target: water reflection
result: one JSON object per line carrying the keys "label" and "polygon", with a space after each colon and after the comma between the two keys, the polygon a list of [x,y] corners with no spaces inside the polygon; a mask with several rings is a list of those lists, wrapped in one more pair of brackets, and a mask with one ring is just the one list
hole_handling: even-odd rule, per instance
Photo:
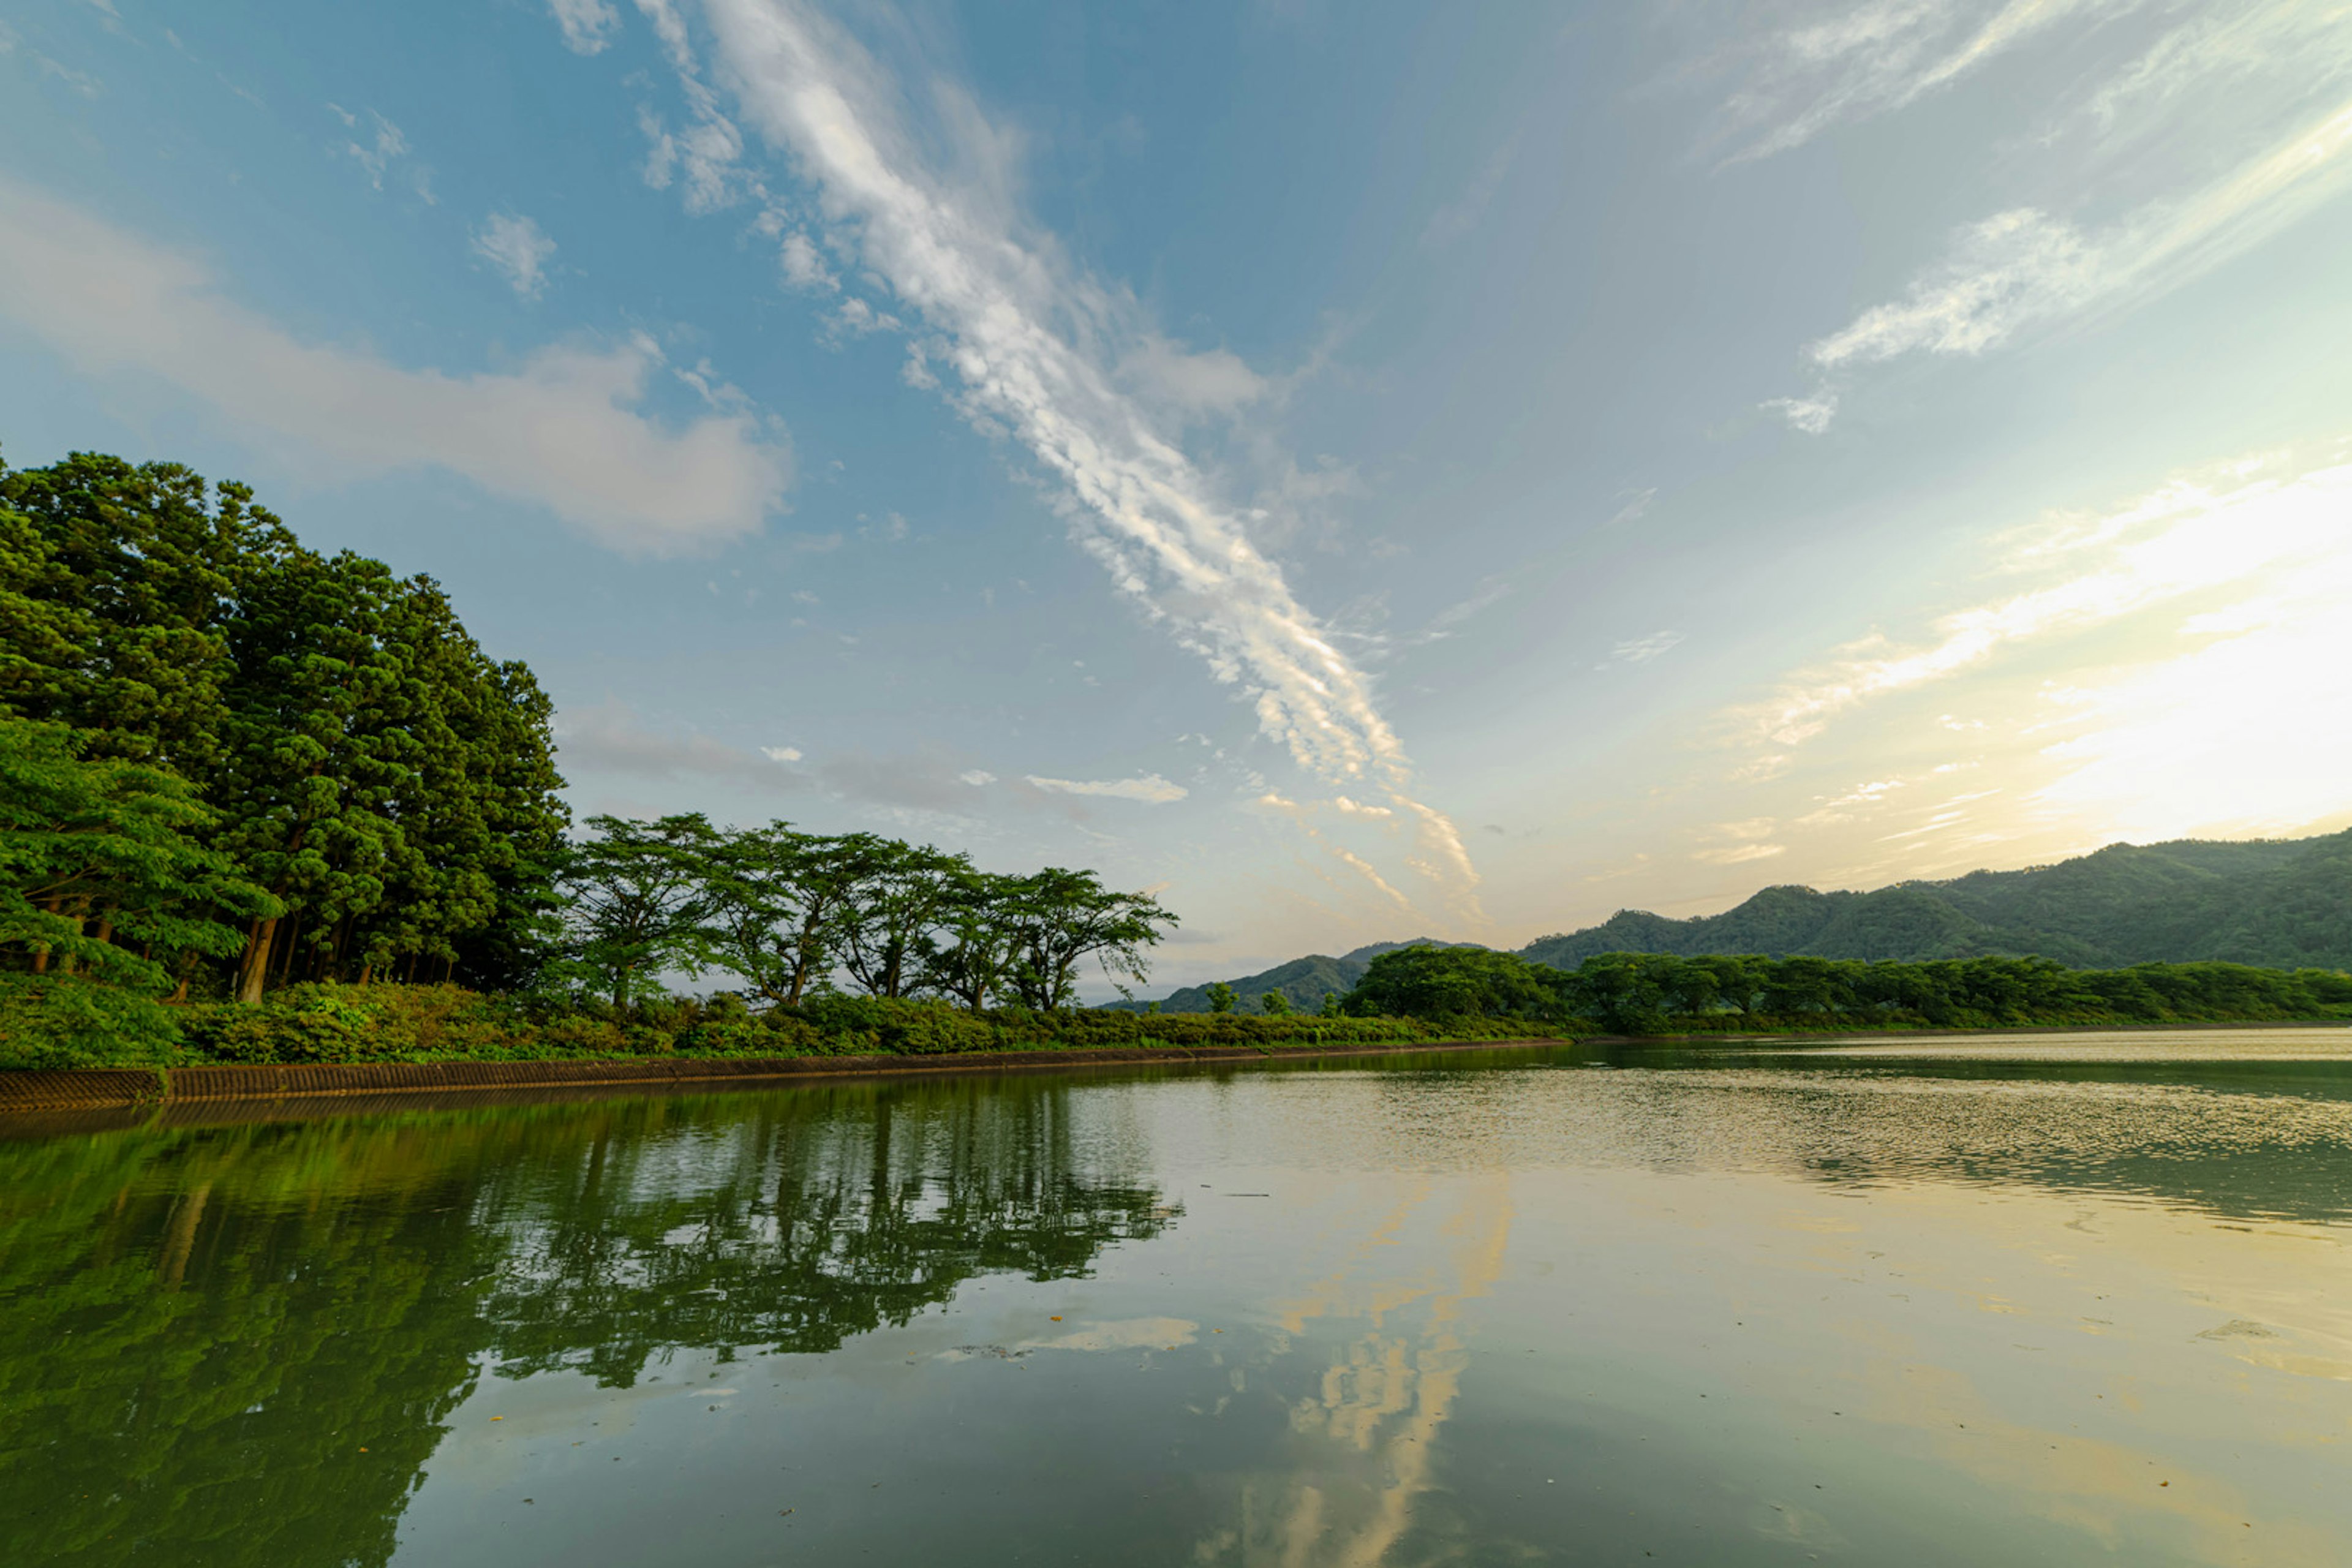
{"label": "water reflection", "polygon": [[976,1275],[1004,1270],[1043,1279],[1082,1274],[1106,1245],[1157,1235],[1176,1215],[1122,1152],[1117,1128],[1074,1129],[1066,1088],[962,1082],[725,1100],[628,1101],[0,1143],[0,1517],[11,1562],[205,1564],[383,1563],[423,1468],[488,1363],[505,1378],[567,1366],[623,1387],[678,1348],[821,1352],[944,1300]]}
{"label": "water reflection", "polygon": [[1541,1051],[1258,1072],[938,1081],[144,1128],[0,1142],[0,1556],[12,1563],[245,1564],[659,1561],[1007,1561],[1044,1541],[1076,1559],[1318,1568],[1438,1561],[1640,1561],[1645,1550],[1717,1562],[2063,1560],[2088,1549],[2145,1561],[2231,1562],[2259,1523],[2262,1561],[2321,1563],[2352,1558],[2352,1518],[2312,1490],[2352,1426],[2352,1062],[2273,1036],[2267,1059],[1966,1049]]}

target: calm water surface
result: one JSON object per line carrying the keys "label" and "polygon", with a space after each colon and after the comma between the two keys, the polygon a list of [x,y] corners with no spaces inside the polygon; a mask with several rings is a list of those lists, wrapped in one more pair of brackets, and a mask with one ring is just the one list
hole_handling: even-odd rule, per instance
{"label": "calm water surface", "polygon": [[1687,1051],[1562,1049],[1265,1070],[917,1082],[11,1135],[0,1139],[0,1560],[14,1564],[734,1564],[2154,1563],[2344,1564],[2352,1542],[2352,1037],[2318,1030]]}

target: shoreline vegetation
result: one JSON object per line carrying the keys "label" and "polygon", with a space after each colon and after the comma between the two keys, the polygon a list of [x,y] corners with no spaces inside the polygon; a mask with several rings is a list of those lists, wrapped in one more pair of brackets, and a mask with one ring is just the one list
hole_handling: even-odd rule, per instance
{"label": "shoreline vegetation", "polygon": [[[2075,970],[2047,958],[1958,957],[1925,963],[1603,952],[1559,966],[1480,947],[1415,943],[1383,952],[1318,1004],[1211,985],[1205,1013],[1079,1005],[1079,982],[1097,971],[1126,996],[1179,918],[1147,893],[1118,891],[1085,868],[992,873],[961,854],[867,834],[714,824],[700,813],[572,822],[556,764],[552,706],[525,665],[488,657],[430,577],[399,578],[378,561],[309,551],[240,484],[212,484],[182,467],[79,453],[43,469],[0,469],[0,1068],[973,1055],[1047,1049],[1349,1047],[1494,1040],[2315,1020],[2352,1017],[2352,975],[2200,962]],[[716,975],[728,985],[698,996],[670,987]]]}

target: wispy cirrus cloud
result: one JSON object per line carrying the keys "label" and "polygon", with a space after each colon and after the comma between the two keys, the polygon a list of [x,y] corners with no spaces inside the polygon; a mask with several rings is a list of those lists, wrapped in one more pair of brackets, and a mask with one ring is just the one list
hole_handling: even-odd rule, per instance
{"label": "wispy cirrus cloud", "polygon": [[548,11],[557,23],[567,47],[581,55],[594,55],[608,47],[620,26],[620,16],[607,0],[548,0]]}
{"label": "wispy cirrus cloud", "polygon": [[1138,777],[1106,781],[1081,781],[1027,775],[1026,783],[1052,794],[1120,799],[1153,805],[1168,804],[1185,798],[1191,792],[1154,773]]}
{"label": "wispy cirrus cloud", "polygon": [[[2014,0],[2000,8],[1888,0],[1782,34],[1781,55],[1834,64],[1837,86],[1795,110],[1767,93],[1748,104],[1772,128],[1748,150],[1780,151],[1844,118],[1893,110],[2065,19],[2087,26],[2141,12],[2146,21],[2187,14],[2119,62],[2067,79],[2042,117],[2036,196],[1954,231],[1941,258],[1919,272],[1898,297],[1871,307],[1803,350],[1819,379],[1810,394],[1768,399],[1761,406],[1809,435],[1829,429],[1853,372],[1906,355],[1979,356],[2036,329],[2139,305],[2193,279],[2285,229],[2352,184],[2352,11],[2295,0],[2243,0],[2189,8],[2148,0]],[[1922,41],[1956,34],[1958,18],[1983,11],[1966,47],[1936,55]]]}
{"label": "wispy cirrus cloud", "polygon": [[425,467],[447,469],[508,499],[541,506],[601,542],[630,553],[671,554],[747,534],[781,504],[792,473],[789,447],[778,428],[746,406],[721,407],[678,425],[661,424],[639,410],[664,357],[650,338],[542,348],[512,372],[457,374],[397,366],[358,348],[307,342],[225,296],[218,279],[195,259],[158,247],[38,189],[0,180],[0,311],[86,374],[146,376],[211,405],[238,432],[301,463],[327,462],[339,479]]}
{"label": "wispy cirrus cloud", "polygon": [[[2352,554],[2345,520],[2352,515],[2352,464],[2340,454],[2315,464],[2280,456],[2239,460],[2177,479],[2107,513],[2087,517],[2062,513],[2007,541],[2005,566],[2012,574],[2041,580],[2033,585],[1936,616],[1922,637],[1899,640],[1878,631],[1839,650],[1827,663],[1797,672],[1769,698],[1732,710],[1739,731],[1778,756],[1818,736],[1840,717],[1881,700],[1953,680],[2041,645],[2100,630],[2135,616],[2210,597],[2265,603],[2280,586],[2319,573],[2332,582]],[[2223,623],[2202,621],[2183,629],[2210,629]]]}
{"label": "wispy cirrus cloud", "polygon": [[923,153],[896,85],[838,25],[792,0],[708,0],[701,12],[715,39],[713,79],[730,91],[734,112],[721,113],[670,0],[638,0],[662,36],[694,112],[732,129],[735,115],[788,158],[809,187],[829,246],[887,291],[912,340],[909,382],[940,385],[978,428],[1019,442],[1055,484],[1075,538],[1108,570],[1117,587],[1207,662],[1214,678],[1247,690],[1261,729],[1320,779],[1382,791],[1413,825],[1415,864],[1468,916],[1477,876],[1449,819],[1410,798],[1412,768],[1363,672],[1340,649],[1175,438],[1189,409],[1234,404],[1256,395],[1255,376],[1232,356],[1188,355],[1154,331],[1128,296],[1073,270],[1055,245],[1023,220],[1011,195],[1013,145],[952,88],[934,88],[934,102],[961,161],[950,169]]}
{"label": "wispy cirrus cloud", "polygon": [[1641,637],[1622,641],[1613,646],[1609,657],[1593,668],[1605,669],[1616,665],[1635,665],[1646,663],[1670,651],[1685,640],[1684,634],[1676,630],[1664,629]]}
{"label": "wispy cirrus cloud", "polygon": [[2097,23],[2143,7],[2158,0],[1868,0],[1859,5],[1839,1],[1800,8],[1796,21],[1759,29],[1741,16],[1757,6],[1735,5],[1730,35],[1761,38],[1723,57],[1741,79],[1723,104],[1718,137],[1735,145],[1727,157],[1736,163],[1790,151],[1833,128],[1898,110],[1950,85],[2063,22]]}
{"label": "wispy cirrus cloud", "polygon": [[2167,290],[2252,247],[2345,190],[2352,165],[2352,100],[2346,100],[2291,132],[2212,184],[2183,199],[2156,202],[2095,237],[2031,207],[2003,213],[1961,231],[1948,258],[1913,284],[1903,300],[1868,310],[1847,327],[1808,346],[1807,357],[1825,370],[1868,364],[1915,353],[1978,355],[2026,328],[2103,304]]}

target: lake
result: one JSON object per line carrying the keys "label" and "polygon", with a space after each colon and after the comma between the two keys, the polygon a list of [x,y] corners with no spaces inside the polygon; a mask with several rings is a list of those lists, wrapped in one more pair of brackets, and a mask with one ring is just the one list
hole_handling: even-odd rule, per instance
{"label": "lake", "polygon": [[719,1095],[553,1100],[292,1119],[263,1108],[180,1108],[185,1125],[0,1132],[0,1552],[9,1564],[791,1564],[2051,1563],[2343,1564],[2352,1544],[2352,1035],[2318,1029],[1686,1047],[1563,1047],[1279,1066],[831,1083]]}

